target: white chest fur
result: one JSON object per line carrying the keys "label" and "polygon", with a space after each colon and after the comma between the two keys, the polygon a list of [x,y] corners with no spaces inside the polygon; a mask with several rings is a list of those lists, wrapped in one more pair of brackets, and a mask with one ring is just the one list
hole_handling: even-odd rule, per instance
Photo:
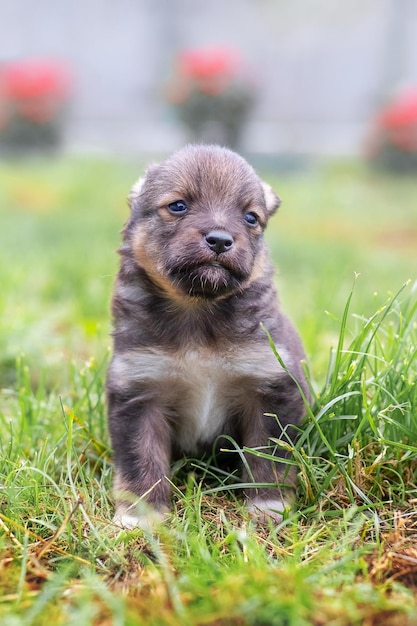
{"label": "white chest fur", "polygon": [[[148,384],[154,388],[158,401],[178,414],[178,421],[175,426],[177,443],[185,452],[194,452],[198,443],[208,443],[221,433],[226,418],[231,409],[242,405],[258,382],[274,379],[283,371],[267,342],[263,348],[254,350],[250,346],[232,347],[221,352],[202,347],[178,351],[174,353],[159,349],[132,350],[126,353],[115,355],[111,365],[112,381],[117,380],[121,392],[131,391],[136,385],[140,386]],[[287,355],[281,351],[281,356],[288,366]]]}

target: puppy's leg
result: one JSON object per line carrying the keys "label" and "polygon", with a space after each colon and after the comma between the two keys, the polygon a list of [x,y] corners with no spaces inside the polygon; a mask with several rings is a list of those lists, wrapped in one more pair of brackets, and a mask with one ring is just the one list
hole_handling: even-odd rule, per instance
{"label": "puppy's leg", "polygon": [[[245,454],[249,470],[244,469],[244,479],[258,484],[267,483],[275,483],[275,487],[255,487],[247,492],[247,503],[250,514],[262,521],[271,518],[277,523],[282,521],[283,511],[291,506],[295,493],[296,470],[280,460],[286,457],[286,452],[274,444],[271,438],[282,439],[282,427],[289,423],[297,423],[303,413],[303,405],[299,396],[292,402],[283,403],[281,406],[275,402],[261,401],[246,424],[243,435],[243,446],[251,448],[264,448],[263,452],[273,455],[273,459],[263,458],[250,453]],[[277,414],[281,424],[279,424],[274,416],[266,414],[266,406],[270,406],[277,406]]]}
{"label": "puppy's leg", "polygon": [[288,471],[287,466],[283,463],[279,463],[279,456],[273,461],[258,458],[253,455],[247,455],[248,464],[250,469],[251,478],[256,483],[275,483],[278,487],[262,488],[255,488],[248,493],[247,504],[248,510],[251,515],[263,522],[271,519],[277,524],[281,522],[283,518],[283,513],[285,509],[290,508],[294,497],[294,488],[291,486],[294,482],[294,473],[292,469]]}
{"label": "puppy's leg", "polygon": [[[244,473],[247,481],[253,480],[255,484],[271,483],[275,483],[276,487],[269,487],[265,488],[259,487],[251,489],[247,494],[247,506],[250,514],[263,522],[270,518],[277,523],[282,522],[284,510],[290,507],[294,498],[294,492],[295,474],[292,468],[289,470],[287,465],[279,461],[280,457],[276,454],[274,460],[267,459],[258,457],[253,454],[247,454],[246,458],[249,468],[250,476],[248,476],[246,469]],[[252,444],[250,447],[255,448],[262,447],[259,443],[256,445]],[[271,450],[264,450],[270,454]]]}
{"label": "puppy's leg", "polygon": [[127,401],[118,399],[110,393],[109,402],[110,430],[115,460],[115,479],[114,484],[116,503],[115,521],[125,527],[148,526],[153,519],[161,516],[169,507],[170,488],[167,479],[170,470],[171,436],[170,427],[166,418],[156,403],[146,402],[133,398]]}

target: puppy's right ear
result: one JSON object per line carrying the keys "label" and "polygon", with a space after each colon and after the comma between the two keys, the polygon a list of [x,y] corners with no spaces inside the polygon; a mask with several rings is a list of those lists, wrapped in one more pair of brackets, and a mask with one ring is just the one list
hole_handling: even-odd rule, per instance
{"label": "puppy's right ear", "polygon": [[129,193],[128,198],[128,204],[131,210],[132,210],[134,202],[136,201],[139,196],[141,192],[143,185],[145,181],[145,177],[144,176],[140,178],[139,178],[132,187]]}
{"label": "puppy's right ear", "polygon": [[128,196],[128,204],[130,208],[132,213],[134,213],[136,208],[139,206],[137,201],[142,193],[144,185],[148,182],[152,184],[152,183],[158,175],[159,169],[159,165],[155,163],[149,166],[146,170],[144,176],[140,177],[135,183],[132,187]]}
{"label": "puppy's right ear", "polygon": [[262,186],[264,194],[265,202],[268,214],[268,218],[269,217],[274,214],[281,204],[281,200],[269,184],[263,181],[261,181]]}

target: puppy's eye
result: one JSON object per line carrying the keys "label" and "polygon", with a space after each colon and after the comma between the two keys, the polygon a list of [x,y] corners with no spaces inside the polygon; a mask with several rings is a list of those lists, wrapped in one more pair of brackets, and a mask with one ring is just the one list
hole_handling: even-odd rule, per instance
{"label": "puppy's eye", "polygon": [[254,227],[258,225],[258,218],[256,214],[252,212],[249,212],[245,214],[244,218],[246,223],[250,226]]}
{"label": "puppy's eye", "polygon": [[180,215],[184,214],[187,210],[187,206],[183,200],[177,200],[175,201],[170,203],[167,207],[169,212],[174,215]]}

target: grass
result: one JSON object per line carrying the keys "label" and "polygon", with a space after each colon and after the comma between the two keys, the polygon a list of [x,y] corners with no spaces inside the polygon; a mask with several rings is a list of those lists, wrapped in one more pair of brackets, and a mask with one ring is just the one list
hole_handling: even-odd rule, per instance
{"label": "grass", "polygon": [[[307,349],[314,402],[291,458],[299,473],[298,504],[279,527],[254,527],[241,504],[239,495],[215,469],[196,460],[175,469],[173,511],[166,523],[151,531],[122,532],[112,524],[111,461],[102,388],[109,349],[108,301],[117,262],[118,233],[127,214],[124,199],[142,164],[76,157],[0,164],[0,390],[0,621],[3,626],[98,625],[287,625],[414,624],[417,620],[417,514],[417,291],[417,187],[413,179],[389,178],[366,171],[358,164],[330,164],[296,175],[264,173],[285,200],[267,235],[278,272],[283,305],[297,324]],[[284,435],[274,445],[290,446]],[[268,450],[253,450],[253,454],[268,454]]]}

